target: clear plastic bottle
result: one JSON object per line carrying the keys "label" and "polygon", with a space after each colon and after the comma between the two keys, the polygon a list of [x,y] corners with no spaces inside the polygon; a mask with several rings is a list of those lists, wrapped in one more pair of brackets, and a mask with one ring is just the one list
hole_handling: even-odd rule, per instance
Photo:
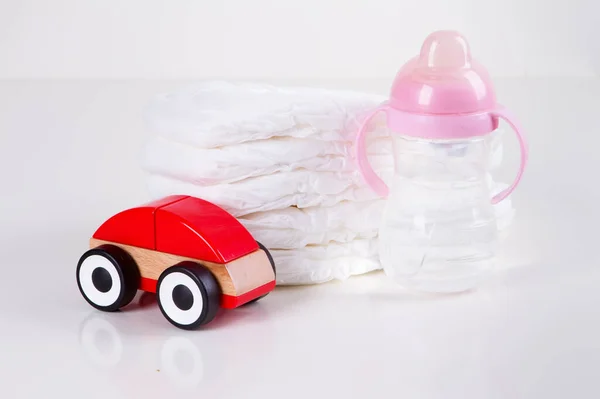
{"label": "clear plastic bottle", "polygon": [[[459,292],[474,288],[490,272],[495,260],[495,249],[498,231],[493,205],[507,197],[519,183],[526,163],[528,150],[519,128],[507,111],[496,103],[493,87],[485,69],[473,60],[466,40],[458,32],[440,31],[428,36],[419,55],[407,63],[399,72],[392,88],[390,99],[368,115],[359,132],[356,145],[358,165],[367,183],[380,195],[388,197],[379,234],[380,258],[385,273],[405,287],[428,292]],[[500,118],[506,120],[516,133],[521,145],[521,167],[513,184],[499,194],[491,193],[487,178],[491,167],[493,138],[492,133],[498,126]],[[391,133],[395,166],[390,188],[375,174],[367,159],[364,146],[367,122],[378,112],[385,112]]]}
{"label": "clear plastic bottle", "polygon": [[407,287],[436,292],[449,292],[460,291],[475,286],[480,277],[490,269],[494,256],[494,246],[498,230],[486,176],[486,164],[489,157],[489,140],[482,138],[467,140],[456,140],[439,144],[419,139],[397,136],[392,139],[395,150],[395,172],[387,202],[394,205],[386,207],[379,234],[380,258],[386,274]]}

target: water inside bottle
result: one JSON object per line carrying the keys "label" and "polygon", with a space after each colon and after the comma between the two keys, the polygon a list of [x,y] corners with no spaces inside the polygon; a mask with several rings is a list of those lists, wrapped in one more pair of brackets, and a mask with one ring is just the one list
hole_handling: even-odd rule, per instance
{"label": "water inside bottle", "polygon": [[421,140],[395,135],[394,140],[395,174],[392,182],[380,234],[380,256],[385,273],[409,288],[434,292],[455,292],[467,290],[478,284],[492,268],[494,260],[494,248],[498,234],[494,210],[490,200],[492,196],[486,177],[486,171],[489,165],[491,141],[489,137],[475,138],[467,140],[434,142]]}

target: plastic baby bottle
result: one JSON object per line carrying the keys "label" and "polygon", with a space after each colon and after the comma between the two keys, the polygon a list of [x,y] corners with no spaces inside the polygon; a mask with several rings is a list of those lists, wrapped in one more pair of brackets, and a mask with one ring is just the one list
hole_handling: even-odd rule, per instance
{"label": "plastic baby bottle", "polygon": [[[491,271],[495,263],[495,248],[498,231],[493,206],[510,195],[520,181],[527,161],[528,151],[524,137],[513,116],[497,103],[491,80],[485,68],[472,59],[468,43],[460,33],[452,31],[438,31],[427,37],[419,54],[400,69],[393,83],[389,99],[367,115],[356,138],[358,167],[367,184],[379,195],[387,198],[379,233],[380,259],[385,274],[411,290],[430,292],[459,292],[475,288]],[[516,133],[521,148],[521,164],[515,180],[508,188],[498,194],[491,193],[486,178],[490,166],[492,132],[498,128],[499,119],[505,120]],[[367,123],[379,112],[385,112],[393,148],[394,172],[389,188],[368,163],[365,143]]]}

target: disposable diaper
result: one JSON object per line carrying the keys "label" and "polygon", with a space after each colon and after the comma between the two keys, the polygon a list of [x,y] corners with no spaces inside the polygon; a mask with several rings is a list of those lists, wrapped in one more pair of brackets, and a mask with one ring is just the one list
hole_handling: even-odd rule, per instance
{"label": "disposable diaper", "polygon": [[319,206],[330,207],[342,201],[367,201],[377,199],[377,195],[369,188],[359,183],[360,177],[357,172],[347,172],[343,173],[327,172],[315,173],[304,169],[285,173],[279,173],[255,177],[232,183],[204,186],[174,178],[150,173],[146,178],[150,192],[155,197],[170,195],[180,193],[196,196],[217,204],[233,215],[237,217],[250,213],[280,209],[292,206],[303,208]]}
{"label": "disposable diaper", "polygon": [[330,243],[326,245],[310,246],[298,249],[286,250],[272,250],[272,256],[279,267],[277,279],[279,284],[291,285],[313,283],[321,283],[332,280],[344,280],[354,275],[366,273],[380,269],[378,257],[378,240],[372,239],[358,239],[345,243]]}
{"label": "disposable diaper", "polygon": [[[204,148],[212,148],[277,137],[308,138],[329,141],[351,141],[354,137],[357,125],[364,114],[385,100],[385,96],[344,90],[333,90],[305,87],[278,87],[264,84],[209,81],[187,86],[175,92],[156,96],[145,110],[145,123],[150,130],[166,138]],[[373,135],[382,134],[374,130]]]}
{"label": "disposable diaper", "polygon": [[372,201],[358,202],[344,201],[330,207],[311,207],[307,208],[287,207],[283,209],[248,214],[239,218],[242,224],[251,231],[257,239],[269,248],[278,249],[292,249],[303,248],[310,245],[325,245],[332,242],[343,243],[363,238],[372,239],[377,237],[379,224],[385,203],[382,199]]}
{"label": "disposable diaper", "polygon": [[[310,138],[279,137],[267,140],[260,140],[213,148],[203,148],[157,136],[149,140],[143,153],[142,166],[147,172],[170,176],[202,186],[237,182],[248,178],[295,171],[328,172],[358,172],[354,158],[352,141],[326,141]],[[391,142],[388,137],[369,140],[368,155],[376,170],[393,168],[393,162],[391,155]]]}

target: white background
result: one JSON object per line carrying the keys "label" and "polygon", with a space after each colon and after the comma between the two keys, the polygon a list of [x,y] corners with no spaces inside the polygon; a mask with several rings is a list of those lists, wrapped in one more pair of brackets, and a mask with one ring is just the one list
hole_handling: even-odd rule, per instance
{"label": "white background", "polygon": [[[0,355],[0,397],[13,399],[83,397],[88,399],[177,398],[293,399],[308,398],[529,399],[600,398],[600,278],[598,240],[600,185],[597,181],[600,92],[598,1],[430,1],[112,1],[14,1],[0,2]],[[530,161],[521,185],[512,197],[517,216],[501,254],[504,268],[483,288],[465,295],[425,298],[408,295],[377,272],[343,282],[303,287],[281,287],[252,307],[224,313],[207,330],[183,332],[166,323],[152,298],[139,296],[127,311],[107,315],[93,310],[80,296],[73,272],[93,230],[109,216],[148,199],[137,158],[148,134],[142,123],[142,109],[156,93],[173,90],[191,79],[216,77],[256,79],[386,93],[396,69],[415,52],[430,30],[456,28],[467,34],[475,54],[494,74],[498,98],[520,118],[530,144]],[[516,169],[515,139],[508,140],[504,176],[510,177]]]}
{"label": "white background", "polygon": [[435,29],[457,29],[467,36],[477,57],[488,67],[494,76],[591,76],[600,72],[599,3],[593,0],[550,1],[542,0],[360,0],[176,0],[53,0],[3,0],[0,6],[0,78],[193,78],[216,77],[270,79],[289,78],[372,78],[392,76],[402,63],[417,52],[424,37]]}

